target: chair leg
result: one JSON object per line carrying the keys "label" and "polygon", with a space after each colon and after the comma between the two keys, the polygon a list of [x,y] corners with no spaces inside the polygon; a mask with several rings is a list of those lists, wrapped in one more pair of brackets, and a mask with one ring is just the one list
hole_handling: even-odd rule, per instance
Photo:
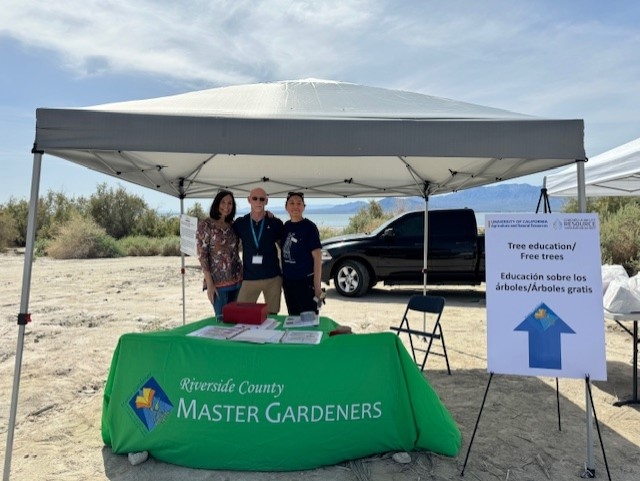
{"label": "chair leg", "polygon": [[[409,340],[414,363],[418,364],[418,363],[412,339],[412,336],[409,332],[408,336]],[[410,329],[409,322],[407,318],[405,317],[402,321],[399,327],[401,330],[406,323],[406,329]],[[398,331],[396,335],[400,336],[400,331]]]}
{"label": "chair leg", "polygon": [[435,329],[429,337],[429,342],[426,350],[425,351],[425,355],[421,366],[421,370],[423,371],[426,364],[429,353],[432,346],[435,335]]}
{"label": "chair leg", "polygon": [[[413,343],[412,339],[412,335],[410,332],[408,335],[411,349],[413,358],[414,359],[414,363],[418,363],[416,355],[416,350]],[[410,328],[408,321],[409,320],[406,321],[407,329],[411,329]]]}
{"label": "chair leg", "polygon": [[[428,346],[425,352],[425,356],[421,365],[421,370],[423,371],[426,364],[429,353],[433,343],[433,339],[440,339],[442,343],[443,351],[443,357],[445,358],[448,374],[451,375],[451,371],[447,353],[442,329],[440,324],[438,323],[431,334]],[[414,356],[415,359],[415,353]]]}
{"label": "chair leg", "polygon": [[451,371],[450,367],[446,348],[445,343],[443,332],[441,326],[440,328],[440,336],[442,343],[444,355],[447,367],[448,373],[450,375],[451,375]]}

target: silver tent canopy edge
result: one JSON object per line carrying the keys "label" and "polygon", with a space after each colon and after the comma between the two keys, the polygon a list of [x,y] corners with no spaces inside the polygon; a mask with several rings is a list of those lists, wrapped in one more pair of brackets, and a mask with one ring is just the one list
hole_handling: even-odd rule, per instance
{"label": "silver tent canopy edge", "polygon": [[257,155],[331,156],[406,156],[441,157],[546,158],[583,159],[585,155],[583,145],[584,125],[582,120],[524,119],[495,120],[477,119],[462,120],[458,119],[273,119],[231,118],[173,115],[153,115],[96,111],[81,109],[53,109],[39,108],[36,112],[36,131],[35,148],[42,151],[57,150],[59,154],[76,149],[135,151],[148,152],[215,153]]}

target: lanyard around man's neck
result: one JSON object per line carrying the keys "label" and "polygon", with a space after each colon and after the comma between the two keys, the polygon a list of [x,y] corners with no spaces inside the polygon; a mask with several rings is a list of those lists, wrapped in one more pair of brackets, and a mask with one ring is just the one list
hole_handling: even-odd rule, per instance
{"label": "lanyard around man's neck", "polygon": [[259,244],[263,231],[265,218],[263,217],[260,221],[260,226],[259,231],[257,237],[255,231],[253,218],[251,223],[250,224],[251,230],[256,248],[257,249],[259,248]]}

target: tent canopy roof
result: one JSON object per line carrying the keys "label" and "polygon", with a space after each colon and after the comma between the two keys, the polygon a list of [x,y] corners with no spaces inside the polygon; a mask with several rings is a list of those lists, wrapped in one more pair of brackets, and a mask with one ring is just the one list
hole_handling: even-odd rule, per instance
{"label": "tent canopy roof", "polygon": [[[585,166],[585,194],[592,197],[603,196],[640,196],[640,138],[614,148],[590,159]],[[576,167],[570,167],[555,174],[547,176],[546,181],[548,195],[559,196],[578,196]]]}
{"label": "tent canopy roof", "polygon": [[583,121],[541,119],[512,112],[415,93],[362,86],[348,83],[310,79],[218,88],[155,99],[115,103],[75,109],[38,108],[34,150],[66,159],[100,172],[177,197],[194,198],[212,197],[220,187],[244,196],[252,187],[261,186],[272,196],[282,196],[291,190],[305,190],[310,197],[409,196],[450,192],[548,170],[584,158]]}

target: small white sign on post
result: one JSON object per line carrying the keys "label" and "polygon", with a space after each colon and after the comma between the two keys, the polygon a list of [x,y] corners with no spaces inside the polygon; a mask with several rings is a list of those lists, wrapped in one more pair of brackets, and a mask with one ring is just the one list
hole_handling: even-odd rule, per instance
{"label": "small white sign on post", "polygon": [[485,217],[487,329],[488,371],[494,373],[575,378],[598,380],[606,380],[606,366],[599,229],[597,214],[492,214]]}
{"label": "small white sign on post", "polygon": [[185,254],[195,257],[197,256],[196,241],[196,232],[198,223],[198,219],[196,217],[192,217],[185,214],[180,214],[180,251]]}

